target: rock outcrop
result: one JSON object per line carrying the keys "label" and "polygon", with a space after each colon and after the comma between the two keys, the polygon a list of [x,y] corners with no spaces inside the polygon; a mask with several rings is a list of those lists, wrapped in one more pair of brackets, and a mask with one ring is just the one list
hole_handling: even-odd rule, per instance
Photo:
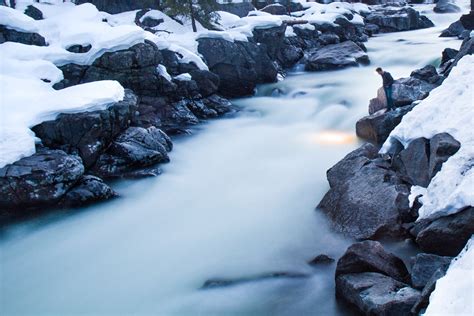
{"label": "rock outcrop", "polygon": [[356,66],[360,64],[368,64],[369,60],[368,56],[361,47],[351,41],[346,41],[346,42],[325,46],[310,53],[305,62],[305,70],[310,71],[319,71],[339,69],[351,66]]}

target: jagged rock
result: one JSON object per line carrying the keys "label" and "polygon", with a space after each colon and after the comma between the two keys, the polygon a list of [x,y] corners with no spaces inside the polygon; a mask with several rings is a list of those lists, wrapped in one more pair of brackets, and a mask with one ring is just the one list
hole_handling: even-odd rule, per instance
{"label": "jagged rock", "polygon": [[148,9],[146,8],[155,9],[160,9],[160,2],[155,0],[133,0],[135,1],[127,0],[76,0],[76,4],[91,3],[95,5],[100,11],[104,11],[112,14],[123,13],[121,12],[131,11],[139,9]]}
{"label": "jagged rock", "polygon": [[202,100],[195,100],[192,99],[188,100],[187,105],[186,105],[197,118],[201,119],[205,119],[217,117],[218,115],[216,111],[210,108],[208,108]]}
{"label": "jagged rock", "polygon": [[24,14],[34,19],[35,20],[42,20],[43,18],[43,14],[39,9],[32,5],[28,5],[24,12]]}
{"label": "jagged rock", "polygon": [[158,163],[169,162],[167,152],[172,149],[172,143],[168,136],[163,132],[155,127],[144,128],[138,127],[130,127],[117,137],[109,147],[106,152],[99,157],[93,169],[94,173],[102,177],[108,178],[113,177],[121,177],[124,173],[138,169],[151,166]]}
{"label": "jagged rock", "polygon": [[254,89],[258,83],[272,82],[276,81],[277,73],[277,69],[274,64],[270,59],[266,51],[265,45],[260,45],[250,42],[242,42],[238,41],[232,42],[223,39],[211,38],[202,38],[198,40],[198,51],[204,57],[210,70],[219,76],[220,80],[219,92],[225,96],[230,97],[235,97],[253,94]]}
{"label": "jagged rock", "polygon": [[441,32],[440,37],[457,37],[459,36],[466,30],[463,25],[460,21],[456,21],[449,25],[449,27]]}
{"label": "jagged rock", "polygon": [[445,48],[442,53],[441,65],[443,65],[447,62],[455,58],[459,51],[451,48]]}
{"label": "jagged rock", "polygon": [[450,65],[444,70],[443,75],[448,76],[453,67],[455,67],[460,59],[465,56],[474,54],[474,37],[470,38],[468,38],[464,40],[463,41],[459,51]]}
{"label": "jagged rock", "polygon": [[439,13],[453,13],[460,12],[461,10],[458,6],[452,3],[448,0],[438,0],[433,10],[434,12]]}
{"label": "jagged rock", "polygon": [[305,66],[305,70],[312,71],[332,70],[352,66],[357,66],[359,63],[364,64],[368,64],[369,60],[368,56],[358,45],[351,41],[347,41],[345,42],[326,46],[315,51],[308,56]]}
{"label": "jagged rock", "polygon": [[67,155],[64,151],[56,150],[45,150],[21,159],[0,169],[0,209],[16,209],[20,212],[30,208],[37,208],[54,205],[66,194],[69,189],[73,187],[82,176],[84,172],[84,167],[80,159],[76,156]]}
{"label": "jagged rock", "polygon": [[82,159],[87,169],[93,165],[98,157],[108,146],[117,135],[128,127],[137,108],[137,98],[130,90],[126,90],[124,100],[110,106],[105,110],[68,114],[59,114],[55,120],[47,121],[33,127],[32,129],[46,147],[61,149],[69,153],[78,154]]}
{"label": "jagged rock", "polygon": [[423,289],[438,269],[442,270],[444,274],[447,270],[453,258],[451,257],[439,256],[431,254],[421,253],[414,257],[413,264],[411,272],[411,278],[412,286],[419,289]]}
{"label": "jagged rock", "polygon": [[304,278],[309,276],[303,273],[295,272],[272,272],[270,273],[266,273],[255,276],[239,278],[238,279],[234,279],[216,278],[205,281],[201,289],[207,289],[221,287],[225,287],[237,285],[244,283],[261,281],[270,279],[293,278]]}
{"label": "jagged rock", "polygon": [[422,309],[427,307],[429,303],[429,299],[431,294],[435,289],[437,280],[445,276],[446,272],[446,269],[442,268],[440,268],[433,273],[431,277],[426,283],[426,284],[423,289],[420,297],[415,304],[410,312],[414,315],[418,315]]}
{"label": "jagged rock", "polygon": [[364,117],[357,121],[356,126],[356,133],[358,137],[379,145],[383,144],[388,137],[390,133],[401,121],[402,117],[413,109],[414,105],[404,106],[388,112],[378,112],[374,114]]}
{"label": "jagged rock", "polygon": [[277,56],[277,59],[281,65],[285,68],[287,68],[291,67],[297,63],[297,62],[303,58],[304,54],[303,49],[292,44],[290,39],[286,38],[285,38],[282,45],[281,46]]}
{"label": "jagged rock", "polygon": [[258,43],[265,45],[266,51],[271,60],[275,60],[283,44],[285,36],[286,23],[282,23],[282,25],[278,27],[275,27],[263,29],[255,28],[253,31],[253,39]]}
{"label": "jagged rock", "polygon": [[0,25],[0,44],[8,41],[12,42],[16,42],[28,45],[43,46],[47,45],[44,37],[36,33],[23,32],[14,30],[7,27],[3,25]]}
{"label": "jagged rock", "polygon": [[431,180],[429,172],[430,154],[430,143],[428,139],[421,137],[410,142],[408,146],[399,153],[393,157],[393,161],[392,165],[395,169],[406,177],[406,181],[413,185],[419,185],[417,186],[427,187]]}
{"label": "jagged rock", "polygon": [[288,13],[288,11],[286,7],[280,4],[276,3],[274,4],[270,4],[259,10],[273,15],[287,15]]}
{"label": "jagged rock", "polygon": [[405,31],[431,27],[435,25],[426,17],[419,14],[419,12],[410,7],[395,8],[393,7],[381,7],[371,13],[365,17],[365,22],[379,26],[379,30],[383,33],[388,32]]}
{"label": "jagged rock", "polygon": [[403,283],[381,274],[370,272],[364,273],[339,275],[336,279],[336,292],[337,296],[345,300],[353,305],[361,312],[365,315],[409,315],[411,309],[420,297],[420,292]]}
{"label": "jagged rock", "polygon": [[375,272],[383,274],[401,282],[409,283],[410,276],[406,267],[402,260],[394,255],[385,251],[384,247],[379,242],[368,240],[352,244],[346,251],[342,257],[338,260],[336,270],[336,277],[343,274],[370,272]]}
{"label": "jagged rock", "polygon": [[194,70],[189,73],[193,79],[196,83],[200,93],[203,97],[207,97],[217,92],[220,82],[219,77],[215,74],[211,72],[203,70]]}
{"label": "jagged rock", "polygon": [[372,144],[367,144],[352,152],[327,171],[327,176],[330,188],[318,206],[330,219],[335,230],[356,239],[372,239],[384,236],[400,236],[402,229],[401,225],[402,221],[409,213],[408,197],[409,193],[409,188],[402,180],[397,173],[391,170],[388,162],[376,157],[378,150]]}
{"label": "jagged rock", "polygon": [[471,5],[471,11],[468,13],[461,16],[459,21],[461,22],[464,27],[465,28],[470,31],[473,30],[474,30],[474,12],[472,9],[472,3]]}
{"label": "jagged rock", "polygon": [[428,65],[424,67],[413,71],[410,75],[410,77],[411,77],[422,80],[431,84],[435,84],[439,85],[443,81],[443,77],[439,75],[438,74],[435,67],[431,65]]}
{"label": "jagged rock", "polygon": [[461,144],[448,133],[440,133],[433,136],[430,140],[429,157],[430,157],[429,166],[429,178],[432,179],[441,168],[442,164],[445,162],[460,149]]}
{"label": "jagged rock", "polygon": [[78,45],[73,45],[66,48],[67,51],[75,53],[85,53],[89,51],[92,47],[90,44],[86,45],[80,45],[76,44]]}
{"label": "jagged rock", "polygon": [[309,265],[315,265],[326,264],[330,264],[334,262],[335,260],[327,255],[323,254],[321,254],[313,258],[309,263]]}
{"label": "jagged rock", "polygon": [[474,232],[474,207],[468,207],[463,210],[455,214],[439,218],[433,221],[418,233],[416,237],[416,242],[423,251],[444,256],[457,256]]}
{"label": "jagged rock", "polygon": [[235,110],[231,102],[230,101],[215,94],[212,95],[202,100],[205,106],[217,112],[218,115],[222,115],[229,112]]}
{"label": "jagged rock", "polygon": [[100,201],[102,201],[110,199],[118,195],[112,189],[99,178],[91,175],[86,175],[80,179],[78,183],[70,190],[65,194],[59,204],[64,207],[76,207],[81,206]]}

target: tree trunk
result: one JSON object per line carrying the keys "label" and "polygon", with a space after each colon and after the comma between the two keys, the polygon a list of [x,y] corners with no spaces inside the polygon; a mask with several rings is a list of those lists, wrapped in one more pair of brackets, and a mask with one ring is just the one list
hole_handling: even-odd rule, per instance
{"label": "tree trunk", "polygon": [[195,19],[195,15],[192,0],[188,0],[189,7],[191,20],[192,24],[192,26],[193,32],[197,32],[196,22]]}

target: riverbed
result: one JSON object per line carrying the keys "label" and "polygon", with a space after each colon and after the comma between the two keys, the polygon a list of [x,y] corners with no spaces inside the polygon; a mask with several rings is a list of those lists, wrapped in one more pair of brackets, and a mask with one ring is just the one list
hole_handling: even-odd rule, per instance
{"label": "riverbed", "polygon": [[[354,125],[360,117],[366,115],[369,100],[375,96],[382,79],[373,70],[379,66],[392,73],[394,78],[408,76],[411,71],[429,64],[438,65],[444,47],[459,48],[461,41],[437,37],[441,31],[460,14],[428,15],[437,26],[429,29],[376,36],[366,43],[371,65],[330,72],[306,73],[297,68],[279,83],[260,86],[255,97],[233,100],[241,110],[237,116],[211,121],[198,127],[194,136],[176,138],[170,164],[164,166],[160,177],[135,181],[119,181],[113,186],[122,196],[112,201],[77,210],[68,210],[16,224],[3,231],[0,243],[0,310],[3,315],[235,315],[346,315],[351,313],[334,299],[334,264],[314,268],[306,263],[317,255],[324,253],[337,259],[352,241],[330,231],[324,216],[314,209],[328,188],[325,171],[361,143],[355,136]],[[233,279],[248,278],[275,272],[292,272],[306,275],[298,278],[257,279],[222,288],[200,289],[206,280],[217,278]],[[391,247],[406,257],[412,251],[409,244],[400,243]]]}

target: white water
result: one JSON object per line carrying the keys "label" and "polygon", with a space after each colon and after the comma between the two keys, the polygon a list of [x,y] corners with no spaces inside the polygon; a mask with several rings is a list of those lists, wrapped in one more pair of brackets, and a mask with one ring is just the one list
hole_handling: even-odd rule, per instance
{"label": "white water", "polygon": [[[394,77],[407,76],[414,69],[437,61],[444,47],[458,48],[461,41],[437,38],[438,32],[457,16],[435,16],[441,26],[425,30],[385,35],[370,40],[367,45],[372,65],[335,72],[294,74],[278,84],[262,86],[257,97],[235,101],[245,110],[236,118],[219,120],[205,124],[197,135],[176,141],[171,163],[164,168],[164,174],[157,178],[115,184],[122,198],[77,212],[45,217],[9,228],[0,242],[0,314],[5,315],[75,315],[80,314],[97,315],[299,315],[318,314],[337,315],[346,312],[335,304],[333,284],[333,267],[312,269],[305,262],[322,252],[338,258],[349,243],[329,231],[323,217],[313,209],[328,188],[325,171],[359,143],[353,136],[355,121],[366,113],[368,100],[375,95],[381,79],[372,70],[377,66],[385,67]],[[220,289],[198,290],[202,283],[213,277],[238,278],[276,271],[304,272],[312,275],[308,278],[267,280]],[[337,139],[321,137],[321,132],[326,130],[348,133]],[[277,86],[286,94],[279,97],[265,97]]]}

